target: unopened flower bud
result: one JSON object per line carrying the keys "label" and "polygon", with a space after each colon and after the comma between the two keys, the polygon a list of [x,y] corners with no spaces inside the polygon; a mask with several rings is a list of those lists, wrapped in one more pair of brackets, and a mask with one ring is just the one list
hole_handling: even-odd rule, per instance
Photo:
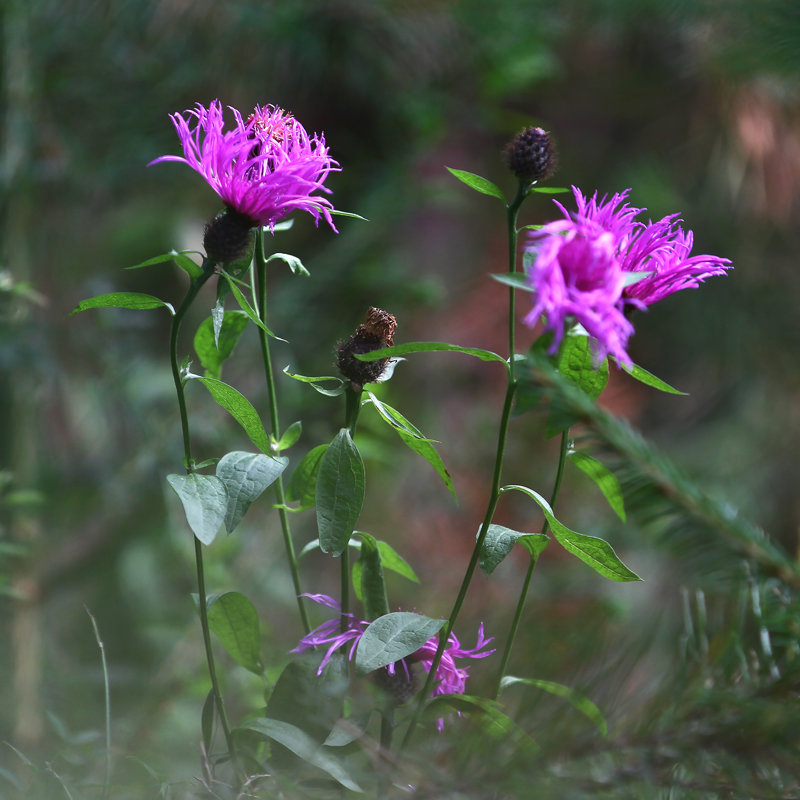
{"label": "unopened flower bud", "polygon": [[367,383],[378,381],[382,378],[391,360],[387,358],[373,361],[361,361],[356,358],[356,354],[366,353],[394,345],[393,336],[397,325],[395,317],[389,313],[375,307],[370,307],[365,320],[347,340],[339,343],[336,349],[337,365],[343,376],[359,387]]}
{"label": "unopened flower bud", "polygon": [[393,672],[389,673],[389,668],[385,667],[375,670],[372,674],[376,685],[388,695],[395,704],[401,705],[409,701],[414,695],[418,688],[415,676],[403,662],[396,662],[393,666]]}
{"label": "unopened flower bud", "polygon": [[229,207],[211,220],[206,226],[204,236],[204,248],[209,259],[219,264],[227,264],[238,260],[248,254],[253,245],[253,230],[255,223],[248,217],[230,208]]}
{"label": "unopened flower bud", "polygon": [[553,174],[557,166],[557,153],[555,145],[548,132],[539,127],[529,127],[519,132],[506,146],[504,153],[507,166],[523,183],[531,183],[546,179]]}

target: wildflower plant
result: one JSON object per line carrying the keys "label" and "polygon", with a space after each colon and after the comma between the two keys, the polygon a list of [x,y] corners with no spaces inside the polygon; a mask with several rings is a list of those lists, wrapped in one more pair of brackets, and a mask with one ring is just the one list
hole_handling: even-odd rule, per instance
{"label": "wildflower plant", "polygon": [[[141,268],[173,262],[189,276],[186,295],[177,309],[151,294],[112,293],[82,301],[74,311],[111,307],[169,312],[172,322],[168,349],[184,448],[184,470],[165,477],[182,504],[194,541],[198,611],[209,682],[209,696],[199,718],[211,772],[248,791],[263,777],[264,792],[291,784],[304,797],[366,792],[382,798],[408,788],[407,766],[425,759],[424,738],[474,719],[489,735],[500,731],[519,747],[531,747],[530,734],[507,716],[501,695],[506,687],[519,684],[563,696],[604,732],[603,713],[587,698],[566,686],[506,673],[536,564],[553,540],[599,576],[619,583],[640,580],[605,540],[568,528],[569,509],[555,510],[567,461],[572,461],[599,485],[611,506],[624,520],[624,503],[617,480],[607,467],[576,447],[569,430],[581,420],[580,402],[593,408],[608,379],[610,359],[634,378],[662,391],[676,391],[633,362],[629,350],[637,311],[731,268],[726,258],[691,254],[693,239],[675,215],[644,223],[645,210],[628,205],[629,189],[608,197],[572,189],[572,203],[554,201],[552,221],[533,229],[518,229],[519,210],[528,199],[566,191],[537,185],[554,172],[556,148],[549,134],[538,126],[522,130],[507,146],[504,157],[518,184],[510,202],[494,183],[465,170],[449,169],[461,183],[502,203],[508,235],[508,270],[492,277],[508,287],[508,347],[504,354],[469,345],[438,342],[397,343],[399,323],[390,312],[370,307],[362,324],[334,349],[339,376],[305,376],[287,367],[279,377],[272,366],[273,311],[268,314],[268,266],[283,263],[297,276],[309,276],[298,257],[267,249],[298,210],[335,229],[333,216],[357,217],[335,209],[329,197],[338,167],[321,135],[309,135],[295,116],[269,105],[244,114],[215,102],[171,116],[184,155],[159,157],[152,163],[179,162],[199,172],[225,207],[207,225],[203,253],[171,252],[143,261]],[[438,597],[435,609],[391,610],[384,574],[387,569],[417,581],[413,567],[402,557],[403,531],[384,532],[385,540],[357,528],[366,492],[365,465],[357,443],[357,423],[363,410],[396,434],[400,442],[422,458],[453,496],[457,490],[432,440],[374,391],[374,383],[388,380],[401,359],[433,351],[465,355],[504,369],[506,389],[499,415],[494,465],[481,520],[455,598]],[[222,530],[233,534],[249,509],[268,489],[280,529],[297,609],[297,646],[289,653],[272,651],[262,658],[261,626],[254,603],[238,591],[214,594],[206,584],[204,554]],[[549,498],[532,487],[504,480],[505,449],[513,415],[534,408],[548,409],[547,433],[562,439]],[[528,569],[506,630],[455,631],[476,568],[490,575],[517,545],[529,555]],[[255,449],[196,460],[185,393],[200,387],[241,426]],[[340,419],[328,441],[313,445],[300,460],[285,456],[304,434],[301,419],[281,426],[278,377],[311,386]],[[246,325],[258,330],[267,403],[266,426],[252,402],[220,377]],[[231,720],[227,712],[212,634],[235,662],[265,680],[266,706]],[[520,532],[495,523],[497,508],[508,493],[522,494],[544,521],[538,532]],[[187,312],[210,281],[217,283],[216,301],[193,339],[199,368],[185,354],[179,333]],[[301,573],[300,558],[316,549],[338,566],[339,597],[319,593]],[[290,522],[291,515],[314,510],[317,535],[299,549]],[[522,295],[531,305],[523,320],[534,343],[518,353],[515,304]],[[312,629],[307,601],[335,614]],[[266,683],[266,667],[283,669],[274,685]],[[291,325],[277,313],[282,332]],[[291,462],[290,481],[282,479]]]}

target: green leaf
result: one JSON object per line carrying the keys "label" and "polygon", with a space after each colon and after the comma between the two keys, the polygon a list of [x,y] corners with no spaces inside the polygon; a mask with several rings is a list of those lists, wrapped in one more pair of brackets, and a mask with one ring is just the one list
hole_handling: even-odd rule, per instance
{"label": "green leaf", "polygon": [[271,337],[281,341],[286,341],[272,332],[259,317],[259,316],[244,296],[237,284],[237,280],[231,275],[223,269],[219,268],[220,274],[225,277],[233,295],[243,312],[261,329]]}
{"label": "green leaf", "polygon": [[100,308],[119,308],[135,310],[147,310],[159,308],[167,308],[172,316],[176,314],[172,305],[151,295],[133,292],[116,292],[93,297],[83,300],[69,313],[71,315],[91,309]]}
{"label": "green leaf", "polygon": [[296,421],[289,426],[284,432],[276,444],[276,450],[280,451],[288,449],[298,441],[302,432],[302,424],[300,421]]}
{"label": "green leaf", "polygon": [[379,400],[372,392],[366,391],[367,398],[373,405],[379,413],[381,419],[388,424],[392,429],[410,449],[423,457],[432,466],[443,481],[455,499],[457,498],[451,477],[431,440],[425,438],[415,426],[411,423],[397,410]]}
{"label": "green leaf", "polygon": [[217,379],[221,377],[222,364],[231,354],[248,322],[248,316],[240,311],[227,311],[222,318],[217,337],[215,336],[213,316],[206,318],[200,325],[194,338],[194,348],[205,371],[205,377]]}
{"label": "green leaf", "polygon": [[562,187],[545,187],[533,186],[532,191],[543,194],[560,194],[567,193],[569,189]]}
{"label": "green leaf", "polygon": [[286,497],[291,502],[299,502],[302,509],[314,507],[316,497],[316,483],[322,457],[327,449],[329,444],[323,444],[317,446],[307,453],[295,469],[287,488]]}
{"label": "green leaf", "polygon": [[624,364],[620,364],[623,370],[637,380],[646,385],[666,393],[686,396],[688,393],[678,390],[640,366],[636,365],[630,367]]}
{"label": "green leaf", "polygon": [[492,182],[476,174],[462,170],[446,167],[447,170],[456,178],[471,188],[481,193],[495,197],[505,202],[505,197],[502,191]]}
{"label": "green leaf", "polygon": [[373,620],[389,613],[388,600],[380,551],[376,539],[367,533],[358,533],[362,541],[360,560],[356,563],[360,566],[359,572],[359,599],[363,603],[366,619]]}
{"label": "green leaf", "polygon": [[258,614],[255,608],[248,598],[237,592],[228,592],[218,597],[208,606],[208,619],[210,628],[218,638],[227,652],[236,662],[249,671],[259,675],[263,672],[260,653],[261,645],[261,635]]}
{"label": "green leaf", "polygon": [[479,563],[481,568],[487,575],[492,573],[511,551],[516,541],[523,545],[523,540],[528,540],[526,548],[533,557],[537,558],[547,545],[549,539],[546,535],[523,533],[495,524],[490,524],[483,542],[479,557]]}
{"label": "green leaf", "polygon": [[365,493],[365,474],[363,462],[348,429],[342,428],[327,448],[321,459],[316,485],[315,499],[320,545],[323,552],[338,556],[344,552],[362,509]]}
{"label": "green leaf", "polygon": [[198,381],[204,385],[218,404],[230,413],[233,418],[238,422],[255,446],[268,455],[270,452],[270,443],[257,412],[250,402],[233,387],[221,381],[211,378],[207,378],[190,374],[187,377]]}
{"label": "green leaf", "polygon": [[367,353],[356,354],[356,358],[363,361],[371,361],[404,355],[409,353],[424,352],[455,352],[470,355],[485,361],[496,361],[507,365],[506,359],[496,353],[478,348],[463,347],[446,343],[436,342],[412,342],[371,351]]}
{"label": "green leaf", "polygon": [[593,722],[603,736],[607,735],[608,730],[606,721],[602,713],[592,701],[576,690],[558,683],[543,680],[527,678],[521,678],[510,676],[503,676],[500,686],[501,691],[509,686],[518,685],[523,685],[535,687],[565,699],[577,710],[582,713]]}
{"label": "green leaf", "polygon": [[335,216],[340,216],[357,219],[364,221],[369,221],[368,219],[356,213],[352,212],[348,212],[336,209],[330,209],[330,213]]}
{"label": "green leaf", "polygon": [[225,518],[225,526],[229,534],[233,532],[250,506],[282,473],[288,464],[288,459],[284,457],[276,457],[239,451],[234,451],[223,456],[217,464],[216,475],[225,485],[228,497],[227,510]]}
{"label": "green leaf", "polygon": [[504,486],[501,492],[513,490],[520,491],[532,498],[541,509],[555,537],[563,547],[581,560],[601,575],[611,580],[622,582],[637,581],[642,579],[625,566],[617,556],[610,544],[599,538],[578,533],[569,529],[556,519],[547,501],[532,489],[518,485]]}
{"label": "green leaf", "polygon": [[355,661],[357,670],[364,674],[397,661],[415,652],[443,627],[445,620],[432,618],[409,612],[392,612],[377,619],[367,627],[358,644]]}
{"label": "green leaf", "polygon": [[[334,376],[324,376],[312,377],[296,374],[289,372],[288,366],[283,369],[284,374],[293,379],[302,382],[311,384],[314,389],[320,393],[327,396],[339,396],[344,392],[345,386],[345,381],[338,377]],[[334,382],[334,388],[327,388],[316,385],[323,382]]]}
{"label": "green leaf", "polygon": [[203,274],[203,268],[187,256],[190,253],[203,256],[195,251],[182,251],[178,252],[173,249],[169,252],[146,260],[125,269],[137,269],[170,261],[174,263],[188,274],[193,279],[198,277]]}
{"label": "green leaf", "polygon": [[391,570],[413,582],[419,583],[419,580],[410,565],[385,541],[376,540],[382,563],[384,569]]}
{"label": "green leaf", "polygon": [[504,273],[500,274],[492,274],[489,276],[499,283],[508,285],[514,288],[530,292],[534,291],[533,287],[527,282],[527,276],[519,273]]}
{"label": "green leaf", "polygon": [[207,545],[212,543],[225,519],[227,508],[227,494],[224,483],[215,476],[205,475],[197,473],[191,473],[186,475],[174,474],[167,475],[167,481],[179,497],[184,508],[188,524],[198,540]]}
{"label": "green leaf", "polygon": [[585,453],[574,451],[569,454],[570,460],[596,483],[608,502],[610,506],[624,523],[626,520],[624,502],[619,482],[614,474],[600,462]]}
{"label": "green leaf", "polygon": [[325,772],[350,791],[360,792],[364,791],[349,774],[339,760],[329,753],[328,749],[321,745],[299,728],[289,723],[280,720],[263,717],[247,721],[240,728],[247,730],[254,731],[284,746],[304,761],[317,767]]}
{"label": "green leaf", "polygon": [[310,274],[306,267],[302,263],[301,259],[293,255],[275,252],[265,260],[267,264],[274,260],[280,260],[284,261],[295,275],[309,276]]}

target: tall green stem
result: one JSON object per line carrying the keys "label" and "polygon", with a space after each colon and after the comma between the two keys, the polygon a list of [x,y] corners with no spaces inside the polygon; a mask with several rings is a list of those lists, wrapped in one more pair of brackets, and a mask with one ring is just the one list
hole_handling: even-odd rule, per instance
{"label": "tall green stem", "polygon": [[[204,261],[202,274],[192,280],[186,296],[173,317],[170,338],[170,362],[178,401],[185,456],[185,467],[188,473],[194,473],[196,469],[192,456],[189,424],[185,398],[184,385],[178,358],[178,339],[181,325],[189,308],[203,286],[214,273],[214,264],[207,259]],[[198,602],[206,659],[216,708],[230,757],[235,760],[235,751],[222,695],[217,677],[211,641],[207,599],[205,587],[202,543],[195,537],[195,555],[198,589]]]}
{"label": "tall green stem", "polygon": [[[520,623],[532,577],[539,556],[532,555],[519,597],[499,668],[495,691],[495,699],[499,695],[502,682],[514,642]],[[550,501],[551,508],[553,508],[557,498],[563,476],[568,446],[568,430],[562,433],[559,462]],[[545,520],[542,531],[543,534],[547,533],[550,524]]]}
{"label": "tall green stem", "polygon": [[[340,568],[340,603],[341,607],[340,622],[341,631],[346,632],[348,625],[348,617],[350,606],[350,556],[348,543],[341,555]],[[346,408],[345,415],[345,425],[350,432],[351,438],[355,436],[356,427],[361,406],[362,388],[351,382],[345,389]]]}
{"label": "tall green stem", "polygon": [[[298,561],[296,556],[286,504],[285,490],[281,475],[274,484],[283,539],[302,626],[306,634],[312,631],[303,600]],[[271,432],[276,439],[280,436],[277,398],[269,342],[269,336],[263,328],[258,328],[268,393]],[[257,305],[260,319],[266,326],[267,314],[267,265],[264,247],[263,231],[259,229],[256,234],[255,261],[257,277]]]}

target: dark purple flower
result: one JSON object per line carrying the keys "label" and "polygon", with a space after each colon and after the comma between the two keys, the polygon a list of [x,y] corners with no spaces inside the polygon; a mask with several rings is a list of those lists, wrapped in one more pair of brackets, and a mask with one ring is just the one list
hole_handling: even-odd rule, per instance
{"label": "dark purple flower", "polygon": [[333,207],[329,200],[313,193],[318,191],[330,193],[324,184],[330,172],[339,170],[338,163],[330,157],[323,136],[310,137],[302,125],[290,114],[274,106],[257,106],[246,120],[233,107],[234,126],[226,131],[223,110],[219,101],[215,100],[206,108],[200,104],[182,114],[176,112],[171,117],[184,152],[183,156],[164,155],[150,164],[168,161],[183,162],[199,173],[229,208],[251,221],[253,226],[268,226],[272,229],[277,222],[296,210],[307,211],[319,222],[321,216],[336,231],[331,215]]}
{"label": "dark purple flower", "polygon": [[[554,332],[553,353],[559,347],[567,323],[579,322],[596,341],[596,355],[599,360],[610,354],[623,364],[632,364],[625,348],[634,329],[623,313],[626,303],[642,309],[681,289],[695,288],[709,276],[723,274],[730,266],[730,260],[708,255],[690,256],[694,235],[681,229],[678,215],[670,215],[656,222],[643,222],[635,220],[644,210],[627,204],[629,190],[599,199],[597,193],[588,199],[578,188],[572,187],[578,211],[573,214],[556,201],[565,218],[546,225],[531,235],[527,251],[533,262],[528,273],[528,282],[535,291],[534,306],[524,321],[533,327],[544,315],[547,329]],[[632,282],[630,273],[642,273],[648,276]]]}
{"label": "dark purple flower", "polygon": [[[465,693],[468,666],[457,666],[456,659],[477,659],[486,657],[494,653],[495,649],[486,649],[487,645],[493,641],[493,637],[485,637],[483,623],[480,624],[475,648],[463,648],[455,634],[451,634],[436,673],[436,683],[430,696]],[[289,652],[300,653],[316,647],[326,647],[326,652],[316,672],[320,676],[336,650],[349,646],[348,659],[352,659],[359,641],[370,623],[364,620],[357,620],[353,614],[347,614],[348,623],[346,630],[342,631],[340,618],[326,621],[301,639],[297,647]],[[399,661],[388,665],[386,669],[391,676],[401,670],[410,678],[410,665],[418,661],[429,674],[438,645],[438,636],[433,636],[414,653]],[[341,608],[338,602],[325,594],[304,594],[303,596],[337,611]],[[437,724],[440,729],[443,723],[440,719]]]}

